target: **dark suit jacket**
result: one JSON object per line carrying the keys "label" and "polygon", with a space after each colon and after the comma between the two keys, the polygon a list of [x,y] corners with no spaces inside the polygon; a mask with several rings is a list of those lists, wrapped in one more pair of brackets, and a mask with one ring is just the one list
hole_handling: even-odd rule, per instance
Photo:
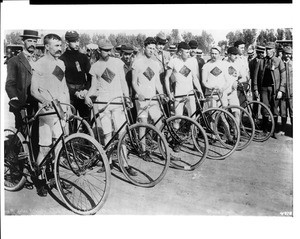
{"label": "dark suit jacket", "polygon": [[20,53],[20,54],[10,59],[7,64],[7,72],[6,91],[10,99],[14,97],[18,97],[21,104],[23,105],[26,103],[28,96],[30,93],[30,87],[32,75],[32,69],[30,65],[23,52]]}
{"label": "dark suit jacket", "polygon": [[[285,94],[286,84],[286,79],[285,68],[284,64],[282,60],[276,57],[272,57],[271,60],[272,60],[272,64],[274,68],[275,69],[271,70],[272,79],[273,83],[275,92],[280,91],[284,92]],[[253,79],[253,86],[254,90],[256,90],[261,91],[262,85],[263,80],[266,67],[267,57],[263,59],[259,59],[259,62],[256,64]]]}

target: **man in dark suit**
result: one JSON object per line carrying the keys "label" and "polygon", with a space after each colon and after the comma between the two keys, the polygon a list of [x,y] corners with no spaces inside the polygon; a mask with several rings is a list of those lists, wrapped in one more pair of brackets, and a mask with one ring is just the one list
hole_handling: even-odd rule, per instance
{"label": "man in dark suit", "polygon": [[[273,114],[275,123],[275,130],[277,130],[277,124],[279,112],[278,109],[279,105],[279,101],[282,97],[285,92],[286,88],[286,76],[285,72],[286,70],[283,61],[275,56],[275,42],[269,42],[266,46],[267,55],[264,59],[260,59],[258,64],[256,64],[255,70],[253,78],[253,83],[254,93],[256,97],[260,97],[261,101],[268,106],[271,110]],[[265,130],[268,121],[268,117],[267,112],[262,112],[263,118],[263,123]],[[272,137],[277,138],[275,133]]]}
{"label": "man in dark suit", "polygon": [[10,110],[15,116],[15,127],[18,129],[22,124],[22,117],[20,109],[23,106],[27,103],[29,103],[28,114],[31,114],[36,107],[37,109],[37,102],[33,98],[30,93],[30,87],[32,75],[32,65],[34,61],[34,54],[36,47],[37,41],[40,37],[38,36],[38,32],[33,30],[24,30],[24,32],[21,36],[24,43],[24,47],[23,51],[16,56],[12,57],[7,63],[7,72],[6,91],[10,100],[9,104],[10,106]]}

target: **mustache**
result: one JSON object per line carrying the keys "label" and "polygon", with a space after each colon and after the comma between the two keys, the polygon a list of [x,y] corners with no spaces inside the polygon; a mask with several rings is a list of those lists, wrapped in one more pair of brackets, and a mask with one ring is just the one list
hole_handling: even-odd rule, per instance
{"label": "mustache", "polygon": [[32,45],[28,47],[28,49],[31,48],[35,49],[37,48],[33,45]]}
{"label": "mustache", "polygon": [[63,51],[59,50],[54,53],[57,54],[59,53],[60,55],[62,52]]}

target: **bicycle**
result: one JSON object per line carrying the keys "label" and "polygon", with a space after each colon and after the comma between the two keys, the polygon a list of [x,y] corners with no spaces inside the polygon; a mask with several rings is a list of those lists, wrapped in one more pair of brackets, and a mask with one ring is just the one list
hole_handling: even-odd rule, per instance
{"label": "bicycle", "polygon": [[205,132],[201,125],[193,119],[183,115],[171,116],[167,115],[167,113],[163,105],[163,101],[161,98],[167,99],[166,94],[158,94],[150,98],[144,99],[150,102],[142,109],[146,110],[151,107],[152,101],[157,101],[162,114],[153,124],[155,126],[161,121],[160,131],[162,132],[165,137],[167,141],[169,146],[173,151],[171,154],[171,165],[176,168],[189,171],[193,170],[199,167],[204,161],[206,157],[208,150],[208,140]]}
{"label": "bicycle", "polygon": [[[130,110],[132,103],[129,97],[121,96],[114,98],[107,102],[97,101],[93,101],[93,118],[91,121],[91,126],[96,132],[96,138],[100,143],[101,139],[100,132],[97,120],[102,112],[104,112],[110,104],[118,105],[122,105],[125,116],[125,121],[119,129],[113,134],[111,139],[103,147],[108,154],[112,151],[117,150],[117,158],[120,169],[128,180],[135,185],[143,187],[153,187],[161,181],[165,175],[169,167],[170,161],[169,151],[166,140],[159,130],[150,124],[140,123],[131,124],[132,120],[132,116]],[[105,104],[105,106],[100,109],[96,113],[95,104]],[[128,168],[134,169],[137,175],[131,175],[128,170]],[[150,157],[151,161],[145,159],[146,155]],[[125,131],[120,135],[120,133],[125,126]],[[120,136],[118,142],[117,140],[117,136]],[[122,101],[113,102],[119,99]]]}
{"label": "bicycle", "polygon": [[196,104],[197,107],[195,111],[191,113],[190,117],[196,117],[196,121],[202,126],[205,131],[208,138],[209,147],[208,148],[207,158],[216,160],[220,160],[230,156],[237,149],[240,139],[240,130],[236,121],[234,117],[227,111],[223,109],[217,107],[209,108],[204,110],[200,102],[201,101],[208,101],[202,96],[200,99],[200,92],[194,89],[185,95],[179,95],[174,98],[182,98],[182,101],[190,100],[188,96],[195,96]]}
{"label": "bicycle", "polygon": [[[247,91],[249,91],[250,87],[251,86],[247,83],[239,83],[239,87],[238,89],[241,93],[244,99],[244,101],[240,100],[240,103],[241,107],[245,108],[250,115],[251,115],[255,125],[255,135],[253,140],[259,142],[263,142],[270,138],[273,134],[275,129],[275,124],[273,115],[271,111],[268,106],[263,103],[263,102],[251,100],[248,100],[247,95]],[[267,117],[267,122],[264,122],[262,114],[263,111],[266,112]]]}
{"label": "bicycle", "polygon": [[[27,106],[22,107],[24,113],[23,126],[16,130],[12,129],[5,129],[4,154],[4,163],[5,169],[4,176],[5,190],[10,191],[18,191],[23,187],[26,181],[30,183],[30,178],[32,183],[39,182],[41,176],[49,190],[56,187],[63,201],[69,209],[75,213],[80,215],[95,214],[104,204],[107,199],[109,193],[111,181],[110,169],[107,158],[101,146],[95,139],[88,135],[80,133],[75,133],[67,136],[65,130],[65,115],[58,101],[54,100],[52,103],[53,110],[44,113],[40,112],[45,109],[45,106],[41,107],[32,118],[27,115]],[[31,136],[32,123],[38,118],[47,115],[57,115],[60,128],[62,132],[40,164],[38,167],[33,154],[33,146]],[[100,161],[104,165],[105,171],[101,174],[97,173],[98,165]]]}
{"label": "bicycle", "polygon": [[229,111],[235,118],[239,126],[240,130],[240,141],[238,145],[236,150],[240,150],[244,149],[250,145],[255,136],[255,125],[251,115],[247,110],[238,105],[230,105],[224,106],[222,99],[221,101],[221,96],[220,92],[213,91],[211,94],[216,93],[218,97],[217,102],[220,102],[220,106],[224,109]]}

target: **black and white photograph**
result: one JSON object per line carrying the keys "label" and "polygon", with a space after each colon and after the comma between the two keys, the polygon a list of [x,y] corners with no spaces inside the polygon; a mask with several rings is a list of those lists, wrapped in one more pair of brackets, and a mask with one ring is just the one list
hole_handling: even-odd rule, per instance
{"label": "black and white photograph", "polygon": [[[13,238],[12,232],[22,236],[25,230],[35,233],[31,238],[69,235],[73,238],[98,235],[102,231],[104,236],[133,238],[174,237],[201,237],[216,238],[221,236],[237,238],[270,237],[280,238],[284,235],[294,238],[295,224],[297,220],[297,166],[296,157],[297,127],[293,119],[294,86],[293,66],[298,28],[293,20],[295,4],[272,4],[158,5],[32,6],[24,1],[9,1],[2,3],[1,16],[1,176],[1,218],[4,238]],[[9,14],[14,9],[17,20]],[[17,223],[21,230],[13,227]]]}

